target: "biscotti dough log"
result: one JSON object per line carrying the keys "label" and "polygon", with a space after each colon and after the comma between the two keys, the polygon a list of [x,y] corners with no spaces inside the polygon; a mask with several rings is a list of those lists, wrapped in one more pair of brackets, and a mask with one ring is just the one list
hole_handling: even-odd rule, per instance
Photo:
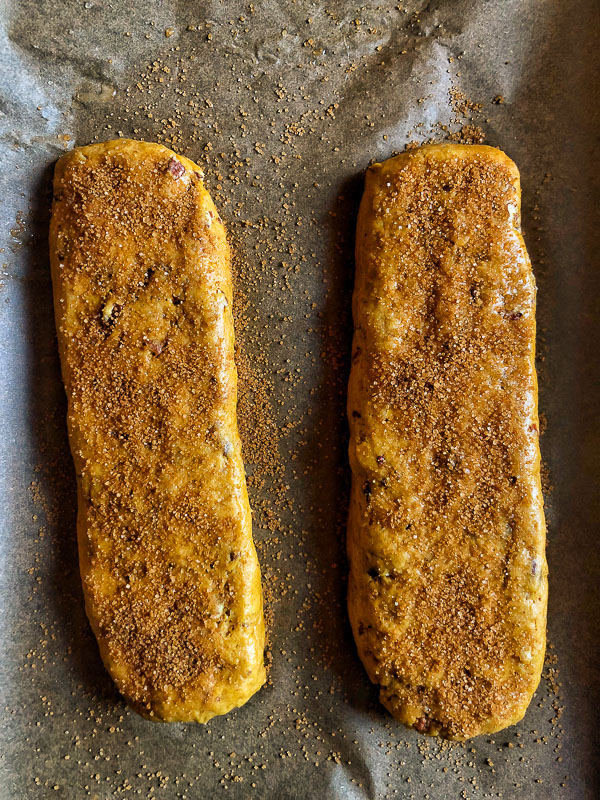
{"label": "biscotti dough log", "polygon": [[87,612],[105,664],[123,695],[141,712],[157,719],[204,722],[245,702],[264,682],[264,628],[259,567],[251,533],[251,520],[236,420],[236,378],[229,251],[222,223],[203,183],[199,166],[158,144],[121,140],[75,149],[56,164],[50,244],[55,310],[62,369],[68,400],[68,426],[78,485],[78,535],[80,564]]}
{"label": "biscotti dough log", "polygon": [[352,486],[348,532],[350,617],[359,653],[371,680],[380,685],[380,700],[398,720],[423,732],[461,739],[497,731],[521,719],[538,684],[544,655],[547,584],[544,517],[540,483],[535,346],[535,283],[520,229],[520,177],[514,163],[499,150],[484,146],[436,145],[413,150],[369,169],[359,215],[356,245],[356,282],[353,303],[355,330],[348,400]]}

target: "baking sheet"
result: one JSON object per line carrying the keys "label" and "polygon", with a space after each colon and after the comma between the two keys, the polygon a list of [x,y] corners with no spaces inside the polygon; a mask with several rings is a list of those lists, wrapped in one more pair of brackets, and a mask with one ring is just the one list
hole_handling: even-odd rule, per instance
{"label": "baking sheet", "polygon": [[[600,295],[598,142],[599,8],[595,0],[469,0],[394,3],[212,2],[4,0],[0,82],[1,187],[0,362],[0,526],[0,798],[282,798],[590,798],[599,796],[600,767],[595,737],[599,690],[599,422],[598,299]],[[344,526],[348,485],[344,402],[350,344],[354,225],[365,166],[417,142],[451,137],[501,146],[522,171],[524,229],[538,284],[540,401],[548,426],[541,445],[548,471],[549,647],[543,681],[524,721],[502,733],[457,745],[426,739],[397,725],[379,704],[356,655],[345,613]],[[235,255],[242,426],[255,530],[268,598],[270,682],[246,706],[205,726],[149,724],[127,709],[104,671],[83,611],[75,548],[75,486],[65,432],[65,404],[55,343],[46,239],[53,163],[66,148],[122,135],[161,141],[205,165],[207,184],[228,226]]]}

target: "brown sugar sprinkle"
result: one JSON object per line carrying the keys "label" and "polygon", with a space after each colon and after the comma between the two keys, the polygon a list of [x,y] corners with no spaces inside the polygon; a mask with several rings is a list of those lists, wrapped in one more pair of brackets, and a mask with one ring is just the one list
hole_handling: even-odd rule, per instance
{"label": "brown sugar sprinkle", "polygon": [[476,125],[468,124],[461,127],[459,131],[450,133],[447,138],[450,141],[463,144],[483,144],[486,138],[485,133],[481,127]]}
{"label": "brown sugar sprinkle", "polygon": [[[301,42],[313,37],[310,24],[300,19],[297,60],[293,50],[282,50],[295,68],[258,91],[248,73],[270,68],[243,53],[250,37],[264,34],[265,19],[256,3],[243,8],[243,21],[228,12],[209,23],[199,16],[177,22],[177,34],[166,41],[159,21],[155,24],[161,50],[130,72],[130,86],[119,86],[116,100],[76,114],[78,143],[124,135],[168,144],[204,165],[206,181],[226,223],[234,255],[236,338],[240,396],[238,414],[267,607],[272,603],[272,656],[276,666],[277,687],[262,689],[251,708],[220,719],[200,730],[142,724],[110,691],[81,612],[57,618],[53,605],[35,605],[41,594],[61,594],[49,571],[49,552],[63,552],[72,546],[64,509],[74,505],[72,490],[55,502],[54,485],[68,486],[73,475],[70,462],[59,471],[49,452],[35,477],[35,510],[45,546],[36,544],[31,569],[32,655],[22,659],[32,690],[24,748],[41,747],[50,757],[38,760],[34,791],[58,795],[76,785],[82,797],[160,797],[192,800],[211,792],[237,798],[262,797],[282,767],[299,782],[343,768],[350,790],[361,796],[370,792],[373,755],[381,767],[379,787],[382,799],[432,800],[453,792],[458,797],[513,796],[503,787],[502,774],[510,774],[526,795],[531,774],[563,780],[526,724],[490,738],[481,736],[469,747],[428,739],[400,727],[379,709],[342,624],[333,633],[326,621],[346,618],[342,593],[344,557],[317,559],[314,540],[327,540],[329,525],[322,521],[317,532],[307,530],[310,504],[323,521],[328,503],[298,498],[296,480],[311,474],[333,440],[326,435],[332,416],[343,413],[348,352],[348,322],[338,312],[347,305],[349,288],[335,281],[335,273],[350,273],[357,188],[345,203],[332,202],[312,216],[305,208],[331,195],[340,176],[359,175],[370,156],[389,154],[373,151],[374,122],[391,132],[371,109],[371,120],[354,118],[340,98],[335,73],[349,82],[374,71],[389,53],[355,56],[354,42],[374,40],[389,22],[420,34],[429,12],[415,13],[406,3],[397,8],[356,10],[362,25],[348,25],[344,15],[326,6],[318,13],[330,24],[326,57],[320,58]],[[549,704],[557,702],[547,680],[538,694],[546,708],[528,712],[557,748],[564,733]],[[329,393],[313,388],[311,368],[332,363],[339,378]],[[362,159],[340,140],[339,129],[348,125],[364,145]],[[419,146],[428,135],[444,140],[453,126],[406,134]],[[297,32],[288,19],[276,35],[287,49]],[[346,455],[332,450],[332,470],[347,475]],[[305,456],[313,434],[323,439],[322,455]],[[340,524],[330,532],[343,543],[345,506],[340,494]],[[72,574],[70,606],[78,611],[83,603]],[[300,281],[313,273],[323,280],[324,292]],[[67,701],[47,687],[67,680]],[[277,99],[274,111],[262,104],[272,85]],[[412,45],[405,45],[396,57],[410,64]],[[293,344],[306,362],[287,363]],[[305,414],[299,399],[310,391],[311,414]],[[490,775],[483,758],[490,755],[499,775]],[[244,146],[249,141],[262,143],[263,155]],[[43,740],[57,742],[56,758],[45,747]],[[339,652],[352,687],[340,675]],[[326,241],[327,261],[313,242]],[[43,505],[50,509],[54,525],[46,525]],[[328,415],[323,423],[317,409],[327,402]],[[315,149],[324,171],[314,174]],[[25,718],[25,708],[17,706],[8,713]],[[78,667],[83,655],[89,661],[84,676]],[[295,227],[299,212],[305,215],[303,230]],[[306,321],[291,332],[292,318]],[[325,582],[332,588],[328,594],[318,590]],[[329,163],[327,151],[340,146]],[[338,437],[345,449],[343,424]]]}
{"label": "brown sugar sprinkle", "polygon": [[359,309],[355,342],[363,354],[354,362],[349,391],[354,460],[359,465],[353,479],[359,499],[352,507],[350,548],[356,639],[370,674],[381,684],[382,701],[403,721],[422,731],[433,729],[461,739],[509,719],[526,704],[540,676],[535,667],[542,657],[545,590],[544,527],[534,455],[537,448],[537,416],[532,404],[535,285],[509,218],[519,203],[508,161],[496,151],[438,146],[372,168],[361,213],[355,307]]}
{"label": "brown sugar sprinkle", "polygon": [[189,705],[199,715],[221,710],[222,692],[239,692],[240,703],[259,687],[262,671],[262,619],[258,606],[258,570],[250,539],[239,442],[232,416],[234,383],[229,262],[223,227],[217,222],[212,203],[196,173],[160,146],[124,141],[80,150],[58,165],[53,223],[59,337],[69,399],[69,421],[79,472],[81,514],[85,514],[82,573],[88,606],[105,658],[122,692],[146,711],[169,717]]}
{"label": "brown sugar sprinkle", "polygon": [[474,112],[480,112],[483,107],[480,103],[475,102],[471,100],[461,91],[455,88],[451,88],[449,93],[451,102],[451,106],[454,111],[464,116]]}
{"label": "brown sugar sprinkle", "polygon": [[541,467],[541,481],[542,489],[543,493],[546,498],[553,492],[554,488],[551,477],[550,472],[546,464],[542,462]]}

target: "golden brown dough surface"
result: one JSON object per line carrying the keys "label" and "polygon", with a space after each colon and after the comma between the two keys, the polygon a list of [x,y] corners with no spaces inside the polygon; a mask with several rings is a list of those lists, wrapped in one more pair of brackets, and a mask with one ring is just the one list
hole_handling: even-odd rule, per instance
{"label": "golden brown dough surface", "polygon": [[380,700],[398,720],[423,732],[461,739],[498,730],[521,719],[538,684],[544,656],[547,585],[543,507],[540,484],[535,347],[535,283],[520,229],[520,190],[518,169],[501,151],[485,146],[435,145],[414,150],[369,168],[359,215],[356,246],[356,282],[353,303],[355,330],[348,400],[352,486],[348,531],[350,617],[359,653],[371,680],[380,685]]}
{"label": "golden brown dough surface", "polygon": [[68,428],[78,481],[78,535],[80,563],[87,612],[106,666],[121,691],[139,711],[156,719],[205,721],[244,703],[264,682],[264,629],[259,566],[251,534],[251,520],[236,419],[236,374],[233,351],[232,292],[229,251],[224,228],[203,182],[199,166],[158,144],[120,140],[77,149],[60,159],[56,167],[50,245],[56,319],[63,376],[68,399]]}

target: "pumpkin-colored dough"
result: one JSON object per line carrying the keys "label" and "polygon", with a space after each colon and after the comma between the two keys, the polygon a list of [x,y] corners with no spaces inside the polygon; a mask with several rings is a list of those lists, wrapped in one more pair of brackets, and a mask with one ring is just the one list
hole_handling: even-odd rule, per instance
{"label": "pumpkin-colored dough", "polygon": [[129,702],[144,715],[160,720],[204,722],[246,702],[264,683],[264,627],[259,566],[251,534],[251,520],[236,419],[236,388],[230,259],[224,228],[196,164],[160,145],[129,140],[118,140],[76,149],[60,159],[55,172],[50,247],[57,330],[63,376],[68,399],[68,426],[78,485],[78,543],[86,609],[106,667]]}
{"label": "pumpkin-colored dough", "polygon": [[355,328],[348,398],[352,484],[348,529],[349,577],[349,613],[359,653],[371,680],[380,686],[380,700],[398,720],[422,732],[460,739],[495,732],[522,719],[539,681],[544,657],[547,590],[543,504],[541,491],[535,356],[535,283],[520,229],[520,176],[511,159],[492,147],[447,144],[421,147],[369,168],[358,221],[353,309]]}

